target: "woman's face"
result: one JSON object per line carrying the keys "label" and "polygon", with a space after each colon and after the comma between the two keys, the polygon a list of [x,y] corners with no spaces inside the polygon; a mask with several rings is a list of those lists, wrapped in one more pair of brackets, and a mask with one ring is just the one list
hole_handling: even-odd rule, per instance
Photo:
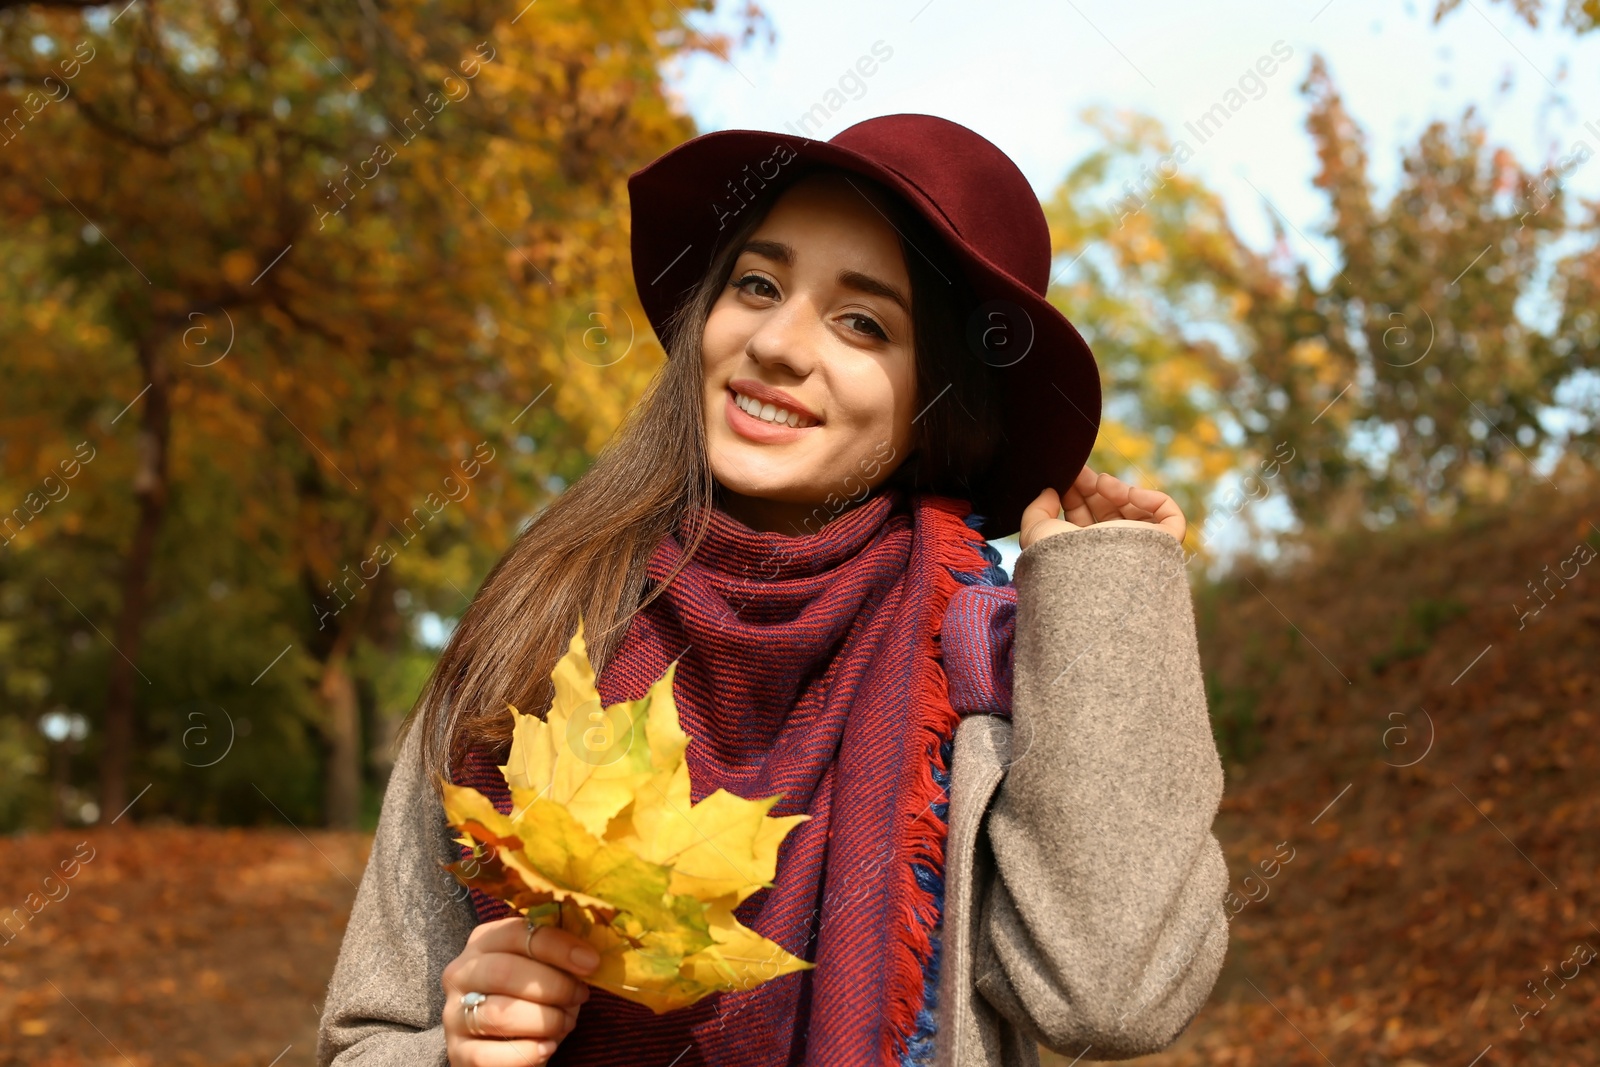
{"label": "woman's face", "polygon": [[897,233],[881,212],[841,175],[825,174],[806,177],[784,192],[737,256],[729,281],[709,313],[703,343],[706,437],[713,474],[724,490],[724,509],[751,528],[797,535],[812,532],[888,478],[910,450],[916,401],[910,282]]}

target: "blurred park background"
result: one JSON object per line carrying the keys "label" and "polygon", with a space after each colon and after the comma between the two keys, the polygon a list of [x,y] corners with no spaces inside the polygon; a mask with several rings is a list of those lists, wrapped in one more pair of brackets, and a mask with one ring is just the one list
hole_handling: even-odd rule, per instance
{"label": "blurred park background", "polygon": [[927,110],[973,126],[1019,160],[1047,208],[1057,260],[1051,295],[1099,356],[1107,413],[1090,465],[1171,492],[1185,508],[1211,710],[1230,781],[1219,826],[1235,877],[1234,944],[1217,994],[1163,1063],[1580,1064],[1600,1063],[1600,969],[1581,959],[1600,947],[1595,553],[1600,547],[1600,32],[1596,0],[1150,4],[718,4],[646,0],[446,4],[229,0],[0,3],[0,832],[0,1063],[310,1063],[317,1010],[389,770],[391,740],[456,617],[512,537],[584,470],[663,358],[636,301],[629,270],[627,174],[698,131],[739,125],[825,137],[874,114]]}

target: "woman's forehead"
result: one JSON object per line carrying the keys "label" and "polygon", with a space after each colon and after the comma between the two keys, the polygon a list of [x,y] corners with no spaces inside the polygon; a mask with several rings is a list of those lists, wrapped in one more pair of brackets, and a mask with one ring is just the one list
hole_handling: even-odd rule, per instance
{"label": "woman's forehead", "polygon": [[[845,267],[895,275],[897,279],[907,280],[899,234],[863,182],[833,171],[805,176],[784,191],[752,235],[751,241],[776,241],[791,248],[795,266]],[[814,257],[818,262],[805,262]]]}

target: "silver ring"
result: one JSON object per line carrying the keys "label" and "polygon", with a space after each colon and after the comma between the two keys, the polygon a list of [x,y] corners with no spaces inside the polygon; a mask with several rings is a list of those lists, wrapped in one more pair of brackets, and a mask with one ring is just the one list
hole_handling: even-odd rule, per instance
{"label": "silver ring", "polygon": [[532,958],[532,940],[539,927],[530,924],[525,942],[525,954]]}
{"label": "silver ring", "polygon": [[460,999],[463,1010],[467,1032],[475,1038],[481,1038],[485,1036],[481,1030],[478,1016],[479,1010],[487,1000],[487,995],[480,992],[470,991],[463,994]]}

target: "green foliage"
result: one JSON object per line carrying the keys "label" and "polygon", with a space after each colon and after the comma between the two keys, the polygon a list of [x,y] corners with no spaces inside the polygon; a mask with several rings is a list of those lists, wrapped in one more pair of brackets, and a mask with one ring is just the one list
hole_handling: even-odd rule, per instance
{"label": "green foliage", "polygon": [[1368,664],[1373,673],[1381,673],[1390,665],[1420,656],[1428,650],[1436,633],[1451,621],[1467,612],[1466,605],[1449,597],[1441,599],[1421,598],[1410,602],[1405,613],[1397,617],[1389,647],[1369,658]]}
{"label": "green foliage", "polygon": [[[1222,760],[1228,764],[1246,764],[1263,748],[1261,694],[1278,680],[1288,660],[1283,654],[1266,649],[1262,631],[1252,629],[1239,644],[1223,646],[1221,635],[1237,628],[1229,617],[1239,597],[1258,595],[1234,578],[1216,582],[1202,582],[1195,590],[1196,625],[1202,656],[1207,700],[1213,736]],[[1292,646],[1299,634],[1291,626],[1286,641]],[[1250,677],[1250,682],[1231,683],[1229,677]]]}
{"label": "green foliage", "polygon": [[1228,686],[1214,674],[1207,674],[1205,680],[1213,734],[1220,757],[1225,763],[1245,764],[1262,749],[1263,741],[1257,716],[1260,692],[1252,686]]}
{"label": "green foliage", "polygon": [[51,799],[46,779],[40,775],[49,767],[45,740],[26,720],[12,716],[0,717],[0,826],[15,826],[27,823],[39,824],[48,821]]}

